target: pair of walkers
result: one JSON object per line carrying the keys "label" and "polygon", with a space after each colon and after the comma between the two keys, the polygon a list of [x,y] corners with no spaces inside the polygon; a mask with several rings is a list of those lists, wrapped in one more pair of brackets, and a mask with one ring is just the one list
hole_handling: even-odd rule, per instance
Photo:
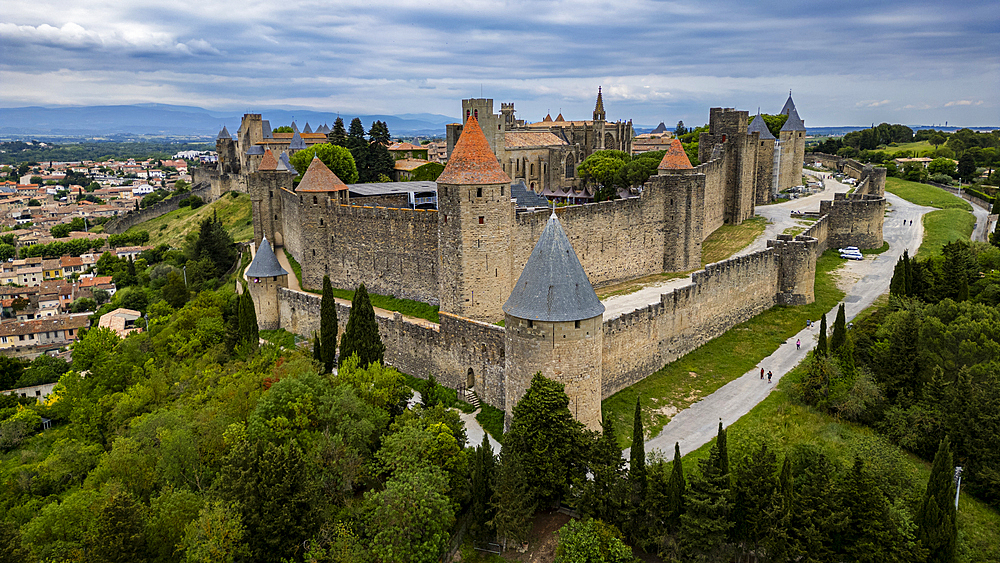
{"label": "pair of walkers", "polygon": [[[771,380],[773,375],[771,371],[767,371],[766,375],[768,383],[771,383]],[[763,380],[765,376],[765,371],[763,367],[760,370],[761,380]]]}

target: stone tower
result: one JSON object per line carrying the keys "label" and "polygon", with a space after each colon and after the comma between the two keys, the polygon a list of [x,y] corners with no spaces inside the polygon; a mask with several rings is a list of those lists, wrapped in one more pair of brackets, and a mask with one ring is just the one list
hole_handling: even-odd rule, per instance
{"label": "stone tower", "polygon": [[789,116],[780,131],[776,151],[780,156],[776,159],[779,163],[778,191],[783,190],[801,184],[805,142],[806,129],[798,114],[790,93],[788,99],[782,109],[781,113]]}
{"label": "stone tower", "polygon": [[[462,99],[463,117],[463,126],[467,124],[469,118],[472,117],[476,119],[479,127],[482,131],[494,155],[498,155],[504,148],[504,119],[508,116],[499,116],[493,113],[493,100],[481,98]],[[512,103],[509,117],[513,118]]]}
{"label": "stone tower", "polygon": [[512,265],[511,233],[513,228],[514,210],[510,195],[510,180],[492,152],[475,116],[470,114],[460,138],[444,170],[438,178],[438,229],[440,297],[440,310],[483,321],[496,322],[502,318],[501,306],[509,291]]}
{"label": "stone tower", "polygon": [[239,174],[241,170],[241,162],[238,153],[237,145],[228,131],[228,129],[224,126],[218,135],[216,141],[216,145],[218,157],[218,169],[220,173],[227,174]]}
{"label": "stone tower", "polygon": [[503,309],[505,316],[505,421],[508,428],[514,407],[526,391],[534,374],[539,373],[564,385],[570,400],[569,411],[590,430],[599,430],[601,426],[603,319],[604,306],[597,297],[557,217],[554,212],[549,219]]}
{"label": "stone tower", "polygon": [[610,149],[615,147],[605,146],[604,126],[606,119],[606,113],[604,107],[601,87],[599,87],[595,108],[593,113],[594,135],[594,141],[593,150]]}
{"label": "stone tower", "polygon": [[245,275],[249,282],[249,290],[254,303],[259,330],[274,330],[280,328],[280,315],[278,299],[278,288],[287,287],[287,278],[288,272],[281,267],[266,237],[259,246],[252,262],[247,268]]}
{"label": "stone tower", "polygon": [[748,127],[747,131],[751,136],[756,132],[757,154],[757,168],[754,179],[755,204],[766,204],[771,202],[777,192],[774,170],[774,164],[775,138],[768,128],[759,111]]}
{"label": "stone tower", "polygon": [[251,197],[254,222],[254,242],[259,245],[265,238],[274,242],[275,247],[282,247],[284,243],[281,197],[281,190],[291,192],[293,179],[296,175],[285,168],[282,162],[279,170],[279,161],[268,148],[262,157],[256,171],[248,176],[248,191]]}
{"label": "stone tower", "polygon": [[336,233],[329,221],[330,208],[334,205],[348,204],[348,186],[315,155],[294,192],[300,197],[299,216],[299,223],[303,238],[308,244],[308,248],[301,248],[300,260],[312,267],[302,268],[302,284],[307,287],[323,287],[323,276],[328,274],[329,262],[326,258],[331,254],[332,236],[353,236],[354,233]]}

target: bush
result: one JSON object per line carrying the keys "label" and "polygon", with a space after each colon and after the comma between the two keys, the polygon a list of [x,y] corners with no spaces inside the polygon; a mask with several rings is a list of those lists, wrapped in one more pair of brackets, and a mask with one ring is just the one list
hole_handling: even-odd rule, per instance
{"label": "bush", "polygon": [[622,541],[620,532],[613,526],[605,523],[600,520],[587,519],[585,520],[571,520],[557,532],[558,541],[555,560],[556,563],[586,563],[590,562],[611,563],[629,563],[633,562],[632,550]]}
{"label": "bush", "polygon": [[953,179],[950,175],[942,173],[937,173],[929,177],[930,181],[946,185],[951,185]]}

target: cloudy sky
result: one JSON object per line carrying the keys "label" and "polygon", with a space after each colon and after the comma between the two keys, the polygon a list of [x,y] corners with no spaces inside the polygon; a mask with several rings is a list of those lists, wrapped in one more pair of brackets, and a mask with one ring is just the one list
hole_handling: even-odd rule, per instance
{"label": "cloudy sky", "polygon": [[602,85],[608,119],[631,119],[637,124],[705,123],[709,107],[724,106],[776,114],[790,91],[807,126],[862,125],[877,122],[977,126],[1000,125],[1000,11],[996,0],[932,1],[843,0],[835,2],[588,0],[557,1],[401,0],[278,1],[186,0],[9,0],[0,15],[0,107],[157,102],[239,112],[269,108],[302,108],[358,114],[427,112],[459,116],[461,98],[484,97],[514,102],[519,116],[532,122],[561,111],[567,119],[589,119],[598,87]]}

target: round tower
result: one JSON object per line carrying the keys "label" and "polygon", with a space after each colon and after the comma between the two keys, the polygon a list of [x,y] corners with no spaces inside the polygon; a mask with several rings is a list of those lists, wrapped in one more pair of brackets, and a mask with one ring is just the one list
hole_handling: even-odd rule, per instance
{"label": "round tower", "polygon": [[501,307],[510,290],[512,262],[511,239],[515,209],[511,201],[510,180],[492,152],[475,116],[470,115],[446,167],[438,179],[439,297],[441,310],[481,321],[495,322],[503,318]]}
{"label": "round tower", "polygon": [[514,407],[526,391],[534,374],[538,373],[563,384],[570,401],[569,411],[590,430],[599,430],[601,426],[603,319],[604,306],[597,297],[557,217],[553,212],[503,308],[505,316],[505,424],[509,427]]}
{"label": "round tower", "polygon": [[264,237],[252,261],[244,274],[248,281],[249,291],[254,304],[259,330],[275,330],[280,328],[280,313],[278,299],[278,288],[287,287],[287,278],[288,272],[281,267],[267,239]]}

